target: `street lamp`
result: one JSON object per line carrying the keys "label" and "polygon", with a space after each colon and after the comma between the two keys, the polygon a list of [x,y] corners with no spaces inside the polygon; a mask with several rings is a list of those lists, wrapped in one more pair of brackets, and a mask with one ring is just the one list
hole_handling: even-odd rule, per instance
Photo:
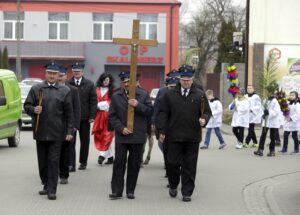
{"label": "street lamp", "polygon": [[21,32],[20,13],[20,0],[17,0],[17,20],[16,37],[17,41],[16,46],[16,72],[18,81],[20,81],[22,80],[21,65],[20,46],[20,36]]}

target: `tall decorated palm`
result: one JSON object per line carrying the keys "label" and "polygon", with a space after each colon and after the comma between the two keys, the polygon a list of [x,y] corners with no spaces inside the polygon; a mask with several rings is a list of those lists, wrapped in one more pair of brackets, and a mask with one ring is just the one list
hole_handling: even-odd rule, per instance
{"label": "tall decorated palm", "polygon": [[239,86],[238,73],[236,69],[236,67],[233,63],[229,63],[227,67],[227,81],[228,93],[229,93],[234,97],[239,91]]}

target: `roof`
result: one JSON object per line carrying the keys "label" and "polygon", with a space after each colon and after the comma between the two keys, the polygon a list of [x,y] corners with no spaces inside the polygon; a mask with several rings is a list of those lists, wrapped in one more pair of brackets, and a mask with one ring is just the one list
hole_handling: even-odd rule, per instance
{"label": "roof", "polygon": [[[22,0],[22,2],[39,2],[43,3],[47,2],[62,3],[92,3],[111,4],[170,4],[182,5],[181,4],[178,0]],[[5,0],[3,1],[12,2],[12,0],[11,0]],[[15,3],[15,0],[14,1]]]}

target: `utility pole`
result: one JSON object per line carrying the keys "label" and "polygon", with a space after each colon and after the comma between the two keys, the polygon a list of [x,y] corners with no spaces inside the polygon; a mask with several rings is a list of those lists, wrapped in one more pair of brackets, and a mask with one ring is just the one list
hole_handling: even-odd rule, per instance
{"label": "utility pole", "polygon": [[17,19],[16,36],[17,41],[16,52],[16,73],[18,81],[20,81],[22,80],[21,63],[20,49],[20,45],[21,25],[20,21],[21,17],[20,10],[20,0],[17,0]]}
{"label": "utility pole", "polygon": [[[245,86],[248,86],[249,76],[248,78],[249,72],[249,26],[250,18],[249,20],[250,12],[250,0],[246,0],[246,30],[245,47],[245,51],[244,49],[245,55]],[[252,71],[250,71],[251,76],[252,75]],[[252,81],[252,78],[251,79]]]}

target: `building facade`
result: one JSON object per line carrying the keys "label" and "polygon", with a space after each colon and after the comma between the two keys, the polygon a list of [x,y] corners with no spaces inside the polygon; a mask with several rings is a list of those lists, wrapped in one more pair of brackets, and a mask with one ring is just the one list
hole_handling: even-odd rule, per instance
{"label": "building facade", "polygon": [[[140,20],[140,39],[157,39],[159,45],[155,47],[147,47],[143,46],[139,47],[138,72],[141,76],[141,85],[148,90],[163,85],[165,74],[178,66],[179,26],[179,11],[180,3],[175,0],[85,0],[47,0],[41,1],[35,0],[21,0],[20,27],[20,41],[22,65],[22,77],[44,77],[43,65],[51,60],[67,66],[79,61],[86,63],[85,76],[94,81],[104,72],[111,73],[115,78],[121,70],[129,70],[130,60],[130,47],[125,45],[117,45],[112,43],[112,38],[132,38],[132,22],[135,18]],[[17,41],[17,22],[16,1],[5,0],[0,3],[0,45],[2,49],[6,46],[9,52],[11,69],[15,71],[15,65]]]}
{"label": "building facade", "polygon": [[255,78],[258,73],[262,72],[266,60],[270,55],[274,56],[277,63],[277,71],[276,69],[278,84],[287,92],[294,90],[300,92],[300,28],[298,28],[300,17],[299,9],[300,7],[300,1],[296,0],[288,0],[284,1],[278,0],[250,0],[250,15],[249,38],[249,71],[254,71],[250,79],[254,83],[256,82]]}

